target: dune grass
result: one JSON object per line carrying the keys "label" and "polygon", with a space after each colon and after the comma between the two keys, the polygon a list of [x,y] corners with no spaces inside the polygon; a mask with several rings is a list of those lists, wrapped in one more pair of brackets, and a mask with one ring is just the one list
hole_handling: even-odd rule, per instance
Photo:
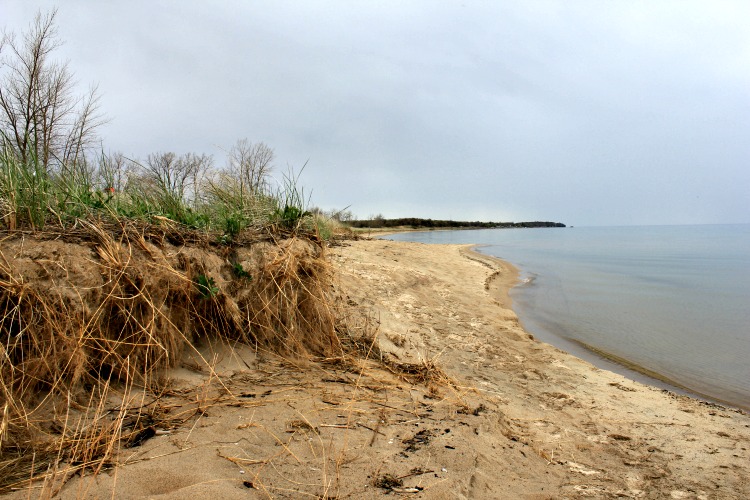
{"label": "dune grass", "polygon": [[[299,174],[289,171],[276,186],[267,181],[251,189],[244,188],[242,181],[226,170],[194,172],[190,185],[175,186],[161,181],[172,173],[155,173],[131,159],[117,165],[113,173],[113,158],[102,153],[94,162],[84,159],[81,163],[52,170],[30,154],[24,162],[7,144],[0,151],[0,228],[11,230],[22,229],[43,229],[47,227],[71,227],[79,219],[139,220],[146,222],[170,221],[182,227],[210,233],[224,241],[237,237],[244,230],[276,229],[290,233],[308,232],[327,239],[345,230],[333,221],[308,212],[309,201],[299,183]],[[114,187],[113,176],[121,180],[118,187]]]}

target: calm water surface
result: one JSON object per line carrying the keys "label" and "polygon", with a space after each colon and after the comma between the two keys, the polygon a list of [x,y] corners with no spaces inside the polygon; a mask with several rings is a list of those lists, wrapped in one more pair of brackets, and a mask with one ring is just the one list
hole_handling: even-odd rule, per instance
{"label": "calm water surface", "polygon": [[[481,252],[505,259],[522,269],[522,283],[511,291],[514,307],[526,329],[543,340],[578,355],[582,345],[636,367],[642,371],[655,373],[691,391],[750,410],[750,225],[705,225],[701,226],[671,226],[520,229],[415,232],[390,235],[388,239],[434,243],[477,243]],[[614,369],[608,362],[592,360],[604,368]]]}

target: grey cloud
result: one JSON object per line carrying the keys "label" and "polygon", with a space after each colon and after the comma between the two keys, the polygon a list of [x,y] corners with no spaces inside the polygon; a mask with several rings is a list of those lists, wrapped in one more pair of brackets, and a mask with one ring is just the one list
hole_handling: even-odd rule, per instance
{"label": "grey cloud", "polygon": [[[750,5],[742,1],[688,2],[382,2],[355,4],[348,2],[132,2],[122,3],[70,1],[59,5],[60,34],[67,42],[62,51],[82,82],[98,81],[112,122],[104,131],[105,147],[141,157],[157,149],[211,153],[221,162],[222,149],[243,136],[275,147],[280,169],[309,162],[301,177],[316,204],[328,208],[350,205],[355,214],[493,220],[552,219],[577,225],[602,224],[750,222],[750,145],[750,37],[742,21],[750,17]],[[26,26],[37,7],[47,8],[48,2],[6,2],[4,21],[12,30]]]}

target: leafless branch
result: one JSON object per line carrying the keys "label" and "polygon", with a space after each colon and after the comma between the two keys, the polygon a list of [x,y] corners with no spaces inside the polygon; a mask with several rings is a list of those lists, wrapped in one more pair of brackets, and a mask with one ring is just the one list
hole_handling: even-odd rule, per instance
{"label": "leafless branch", "polygon": [[67,63],[51,60],[51,54],[62,44],[57,37],[55,21],[57,11],[53,10],[46,14],[38,13],[28,29],[19,40],[13,33],[4,33],[0,47],[0,129],[4,138],[22,161],[36,161],[48,168],[81,161],[85,150],[95,142],[97,127],[104,122],[99,112],[99,99],[96,85],[91,87],[87,95],[80,97],[75,94],[75,81]]}

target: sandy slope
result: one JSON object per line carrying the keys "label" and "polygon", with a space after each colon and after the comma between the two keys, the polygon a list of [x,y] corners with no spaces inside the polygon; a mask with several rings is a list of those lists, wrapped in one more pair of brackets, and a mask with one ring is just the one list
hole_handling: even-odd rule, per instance
{"label": "sandy slope", "polygon": [[374,498],[386,495],[416,498],[750,498],[750,416],[635,383],[536,341],[521,329],[507,301],[507,290],[517,277],[513,267],[470,251],[469,247],[377,241],[356,241],[330,251],[350,303],[366,308],[379,324],[381,345],[390,361],[437,363],[456,383],[454,387],[435,383],[412,384],[369,362],[353,368],[290,363],[254,354],[250,348],[234,349],[208,346],[173,373],[173,391],[160,403],[174,405],[174,413],[199,408],[196,419],[119,453],[123,465],[94,476],[72,478],[61,491],[61,498],[206,498]]}

